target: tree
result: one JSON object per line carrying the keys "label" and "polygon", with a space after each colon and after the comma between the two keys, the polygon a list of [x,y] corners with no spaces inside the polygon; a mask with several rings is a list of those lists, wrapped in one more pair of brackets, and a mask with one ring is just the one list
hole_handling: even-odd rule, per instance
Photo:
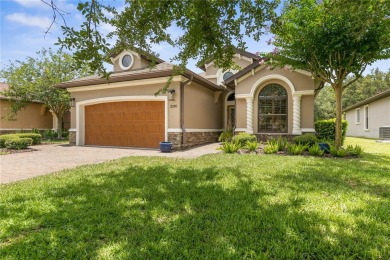
{"label": "tree", "polygon": [[[97,71],[101,74],[106,74],[103,64],[104,55],[114,50],[132,49],[136,48],[146,51],[142,54],[153,54],[151,46],[157,44],[168,43],[180,51],[172,60],[180,61],[182,69],[189,59],[195,59],[199,61],[198,65],[202,65],[207,60],[213,57],[217,66],[223,68],[233,67],[232,58],[235,52],[234,47],[245,49],[244,37],[248,36],[257,40],[266,31],[267,25],[274,16],[279,0],[256,0],[252,1],[244,0],[213,1],[197,0],[167,0],[163,1],[147,0],[139,0],[125,1],[125,6],[119,11],[108,5],[106,1],[93,0],[78,3],[78,9],[83,15],[85,19],[78,30],[66,25],[62,26],[64,38],[57,40],[60,45],[72,51],[77,62],[89,61],[92,69]],[[117,29],[104,36],[98,28],[105,23],[113,26]],[[41,0],[52,7],[55,14],[64,15],[56,6],[53,0],[49,1]],[[173,38],[169,31],[173,28],[181,32],[180,36]],[[108,39],[117,39],[113,47]]]}
{"label": "tree", "polygon": [[[390,58],[390,1],[384,0],[325,0],[321,1],[311,0],[299,0],[286,3],[280,17],[277,18],[270,31],[276,35],[274,43],[279,49],[278,54],[271,57],[281,66],[289,65],[296,69],[309,70],[315,78],[323,83],[318,87],[323,87],[325,83],[329,84],[335,92],[336,104],[336,136],[335,144],[338,149],[341,145],[342,95],[344,90],[355,81],[362,77],[362,73],[368,65],[380,59]],[[352,80],[346,82],[346,77],[354,75]]]}
{"label": "tree", "polygon": [[[342,107],[346,108],[375,95],[390,89],[390,70],[387,72],[383,72],[376,68],[371,71],[371,73],[365,76],[354,82],[345,90],[343,94]],[[318,94],[315,100],[315,120],[334,118],[335,116],[335,93],[329,85],[326,85]],[[355,79],[353,76],[348,76],[345,81],[347,83]]]}
{"label": "tree", "polygon": [[16,115],[18,111],[26,107],[31,101],[39,101],[46,105],[56,116],[58,120],[57,131],[59,139],[62,135],[62,120],[64,113],[70,109],[70,94],[65,90],[56,88],[55,85],[62,82],[89,75],[89,68],[85,65],[81,66],[81,69],[74,69],[75,62],[71,55],[63,52],[59,50],[55,52],[50,49],[48,50],[44,49],[38,52],[38,58],[27,57],[25,61],[20,61],[10,62],[4,69],[0,70],[0,77],[9,85],[9,89],[4,91],[3,94],[12,99],[11,108],[8,118],[11,119]]}
{"label": "tree", "polygon": [[315,121],[324,119],[328,119],[335,118],[335,94],[331,86],[327,85],[322,89],[321,90],[316,97],[314,103],[314,117]]}

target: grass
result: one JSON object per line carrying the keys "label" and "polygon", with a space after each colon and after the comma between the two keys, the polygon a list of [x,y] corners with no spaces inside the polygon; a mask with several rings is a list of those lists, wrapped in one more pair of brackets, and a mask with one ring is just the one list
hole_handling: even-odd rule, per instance
{"label": "grass", "polygon": [[302,258],[306,259],[349,258],[390,259],[390,145],[383,146],[370,140],[348,138],[346,144],[364,144],[366,151],[362,158],[355,159],[323,158],[297,156],[216,154],[190,160],[153,157],[131,157],[100,164],[86,166],[13,184],[0,186],[0,259],[51,259],[74,258],[118,259],[237,258]]}

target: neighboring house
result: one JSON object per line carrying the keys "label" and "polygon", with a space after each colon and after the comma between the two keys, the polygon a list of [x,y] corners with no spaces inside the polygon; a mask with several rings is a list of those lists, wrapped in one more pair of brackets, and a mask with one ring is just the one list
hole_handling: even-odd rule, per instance
{"label": "neighboring house", "polygon": [[1,120],[0,129],[0,134],[8,133],[12,133],[18,131],[30,131],[33,129],[41,129],[39,130],[51,129],[53,126],[53,116],[43,103],[35,102],[31,102],[27,107],[20,110],[12,121],[7,119],[7,115],[10,111],[11,104],[12,100],[5,96],[1,95],[1,92],[8,89],[8,85],[4,83],[0,83],[0,116]]}
{"label": "neighboring house", "polygon": [[292,71],[288,69],[270,69],[262,63],[259,56],[238,49],[233,59],[240,69],[224,71],[216,67],[212,61],[201,68],[205,71],[199,74],[188,70],[174,77],[166,94],[154,95],[158,90],[162,88],[173,73],[173,65],[158,59],[156,67],[150,68],[150,59],[133,51],[124,51],[111,57],[114,72],[108,80],[97,76],[88,77],[61,83],[58,87],[68,89],[76,104],[71,110],[70,144],[82,145],[115,146],[157,148],[160,141],[171,141],[177,149],[217,141],[219,134],[224,130],[231,128],[238,132],[254,133],[260,138],[270,135],[282,135],[286,136],[299,135],[305,132],[314,132],[314,90],[318,84],[307,71]]}
{"label": "neighboring house", "polygon": [[[390,90],[386,90],[388,91],[383,92],[349,107],[344,110],[345,114],[345,118],[348,122],[347,136],[363,137],[370,138],[376,138],[390,139]],[[383,136],[380,135],[380,131],[382,131]]]}

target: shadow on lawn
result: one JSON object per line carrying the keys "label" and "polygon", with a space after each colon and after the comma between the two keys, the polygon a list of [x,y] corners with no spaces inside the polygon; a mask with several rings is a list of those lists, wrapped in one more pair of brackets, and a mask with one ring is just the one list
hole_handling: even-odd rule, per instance
{"label": "shadow on lawn", "polygon": [[[25,225],[20,225],[18,230],[7,230],[8,234],[2,242],[1,256],[12,258],[126,258],[130,259],[145,258],[242,258],[246,257],[281,258],[326,258],[334,256],[345,257],[369,257],[375,249],[375,241],[371,241],[363,232],[349,233],[342,229],[346,224],[336,219],[328,219],[324,216],[304,210],[305,199],[298,196],[291,196],[287,199],[270,203],[266,200],[275,196],[275,191],[271,192],[269,188],[254,185],[250,175],[243,173],[238,168],[228,167],[194,169],[182,166],[173,166],[165,165],[131,166],[125,169],[105,171],[92,177],[86,176],[57,188],[47,187],[43,199],[50,200],[51,208],[45,210],[41,209],[29,213]],[[331,184],[333,191],[344,186],[330,175],[328,179],[312,180],[297,177],[279,176],[280,181],[289,181],[296,184],[304,183],[306,188],[324,181]],[[14,208],[6,208],[2,218],[8,218],[14,214],[18,214]],[[377,232],[380,227],[370,226],[371,232]]]}

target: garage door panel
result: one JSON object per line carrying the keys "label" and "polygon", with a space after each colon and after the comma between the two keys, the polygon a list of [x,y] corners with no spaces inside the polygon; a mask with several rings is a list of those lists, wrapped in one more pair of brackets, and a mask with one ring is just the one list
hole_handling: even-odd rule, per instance
{"label": "garage door panel", "polygon": [[163,101],[126,101],[122,102],[114,102],[91,105],[85,107],[85,145],[120,146],[154,148],[159,147],[159,142],[165,140],[165,106]]}

